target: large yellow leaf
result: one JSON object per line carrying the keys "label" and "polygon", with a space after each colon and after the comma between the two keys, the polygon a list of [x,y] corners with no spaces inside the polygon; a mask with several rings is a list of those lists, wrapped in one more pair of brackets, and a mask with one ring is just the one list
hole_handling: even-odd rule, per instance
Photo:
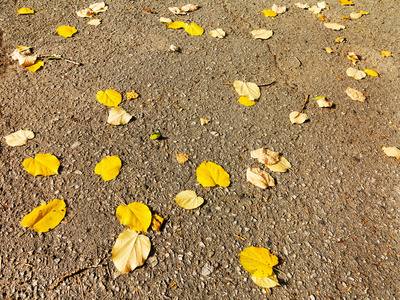
{"label": "large yellow leaf", "polygon": [[229,175],[220,165],[210,162],[205,161],[197,168],[196,173],[198,182],[205,187],[211,187],[217,185],[224,187],[228,187],[230,184]]}
{"label": "large yellow leaf", "polygon": [[287,169],[291,168],[291,164],[283,157],[280,157],[279,160],[279,162],[273,165],[267,165],[267,166],[271,171],[278,172],[286,172],[287,170]]}
{"label": "large yellow leaf", "polygon": [[72,37],[77,31],[77,29],[73,27],[65,25],[61,26],[60,25],[57,29],[57,33],[61,36],[66,38],[68,37]]}
{"label": "large yellow leaf", "polygon": [[31,131],[24,130],[20,130],[18,131],[13,133],[9,135],[5,136],[6,143],[10,146],[16,147],[14,146],[20,146],[26,144],[27,140],[30,139],[34,138],[34,133]]}
{"label": "large yellow leaf", "polygon": [[177,202],[177,204],[183,208],[188,209],[193,209],[197,208],[203,204],[204,200],[202,197],[198,197],[195,192],[190,190],[185,190],[187,191],[183,191],[176,195],[177,196],[173,199]]}
{"label": "large yellow leaf", "polygon": [[120,104],[122,99],[122,95],[118,92],[114,90],[110,89],[106,89],[108,90],[97,92],[97,100],[101,103],[107,106],[112,107],[116,107]]}
{"label": "large yellow leaf", "polygon": [[191,24],[184,27],[186,32],[190,34],[190,35],[201,36],[203,34],[204,30],[203,28],[198,25],[194,23],[191,23]]}
{"label": "large yellow leaf", "polygon": [[247,96],[249,100],[255,100],[259,98],[260,96],[260,90],[258,86],[255,83],[239,81],[234,81],[233,84],[234,87],[236,92],[241,96]]}
{"label": "large yellow leaf", "polygon": [[37,60],[34,64],[26,67],[26,69],[32,72],[36,72],[38,70],[43,66],[44,66],[44,62],[40,60]]}
{"label": "large yellow leaf", "polygon": [[31,227],[37,232],[46,232],[56,227],[61,221],[64,217],[66,212],[66,205],[64,201],[58,199],[54,199],[47,204],[43,203],[42,205],[37,207],[28,214],[24,216],[20,224],[25,227]]}
{"label": "large yellow leaf", "polygon": [[271,254],[269,250],[265,248],[257,247],[246,247],[240,254],[239,252],[240,261],[244,269],[245,269],[254,277],[267,277],[272,275],[273,271],[272,267],[278,264],[278,259],[275,255]]}
{"label": "large yellow leaf", "polygon": [[184,28],[189,25],[181,21],[173,21],[175,22],[171,22],[168,24],[168,28],[177,29]]}
{"label": "large yellow leaf", "polygon": [[137,202],[133,202],[128,205],[121,205],[117,207],[116,213],[117,217],[121,223],[130,227],[130,229],[137,231],[142,231],[146,232],[150,225],[151,224],[152,216],[151,212],[148,206],[142,203]]}
{"label": "large yellow leaf", "polygon": [[264,277],[257,277],[251,276],[251,278],[255,284],[261,287],[266,288],[271,288],[276,286],[280,286],[276,275],[274,274],[270,275],[272,276]]}
{"label": "large yellow leaf", "polygon": [[127,229],[121,233],[117,239],[115,244],[112,250],[112,259],[118,271],[122,274],[127,273],[144,264],[145,261],[150,253],[151,245],[149,238],[143,235],[139,235],[138,233],[131,229]]}
{"label": "large yellow leaf", "polygon": [[102,176],[102,180],[109,181],[117,177],[119,173],[122,163],[119,157],[117,156],[110,156],[105,158],[95,166],[95,173]]}
{"label": "large yellow leaf", "polygon": [[23,7],[25,8],[21,8],[17,10],[17,13],[20,15],[30,14],[34,14],[34,10],[33,10],[29,8]]}
{"label": "large yellow leaf", "polygon": [[248,107],[251,106],[255,105],[256,102],[252,100],[248,100],[250,99],[246,96],[243,96],[239,98],[238,101],[241,104]]}
{"label": "large yellow leaf", "polygon": [[34,159],[30,158],[24,160],[23,162],[23,166],[27,172],[33,175],[34,176],[40,175],[47,176],[58,174],[58,169],[60,165],[60,164],[59,160],[53,155],[40,153],[36,155]]}

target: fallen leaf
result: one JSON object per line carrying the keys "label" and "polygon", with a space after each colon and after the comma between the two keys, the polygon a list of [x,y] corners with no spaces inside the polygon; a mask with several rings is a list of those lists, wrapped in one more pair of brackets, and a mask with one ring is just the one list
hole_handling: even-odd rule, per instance
{"label": "fallen leaf", "polygon": [[96,14],[94,11],[88,8],[85,8],[85,9],[78,11],[76,11],[76,14],[80,17],[85,18],[83,17],[89,18]]}
{"label": "fallen leaf", "polygon": [[172,23],[172,20],[168,18],[162,17],[161,16],[159,20],[162,24],[163,23],[167,24]]}
{"label": "fallen leaf", "polygon": [[168,28],[177,29],[184,28],[188,26],[187,24],[181,21],[175,21],[173,22],[172,22],[168,24]]}
{"label": "fallen leaf", "polygon": [[325,47],[326,52],[328,53],[332,53],[335,51],[333,49],[329,47]]}
{"label": "fallen leaf", "polygon": [[352,52],[350,52],[347,54],[347,58],[353,62],[353,64],[355,64],[360,61],[359,57],[356,53]]}
{"label": "fallen leaf", "polygon": [[344,6],[351,6],[355,4],[351,1],[349,0],[339,0],[340,4]]}
{"label": "fallen leaf", "polygon": [[342,19],[345,20],[349,20],[351,18],[347,16],[343,16]]}
{"label": "fallen leaf", "polygon": [[151,227],[153,231],[160,231],[162,225],[164,221],[164,218],[156,214],[153,214],[152,217]]}
{"label": "fallen leaf", "polygon": [[23,7],[25,8],[21,8],[17,10],[17,13],[20,15],[30,14],[34,14],[34,10],[33,10],[29,8]]}
{"label": "fallen leaf", "polygon": [[378,77],[379,75],[377,72],[371,69],[365,69],[364,72],[369,75],[374,77]]}
{"label": "fallen leaf", "polygon": [[187,13],[185,12],[180,8],[178,7],[168,7],[169,10],[174,14],[179,15],[183,15]]}
{"label": "fallen leaf", "polygon": [[350,19],[356,20],[357,19],[361,18],[362,15],[364,15],[360,12],[356,13],[358,12],[353,12],[351,13],[350,14]]}
{"label": "fallen leaf", "polygon": [[247,171],[247,181],[248,181],[253,184],[262,189],[269,187],[275,186],[275,182],[273,178],[270,174],[265,171],[260,169],[261,168],[248,168]]}
{"label": "fallen leaf", "polygon": [[102,161],[97,164],[94,171],[97,175],[101,175],[102,179],[105,181],[109,181],[117,177],[120,171],[122,164],[121,159],[117,156],[110,156],[102,159]]}
{"label": "fallen leaf", "polygon": [[358,70],[354,68],[351,67],[346,70],[346,74],[350,77],[354,78],[356,80],[360,80],[366,77],[366,73],[360,70]]}
{"label": "fallen leaf", "polygon": [[211,120],[206,119],[202,118],[200,118],[200,121],[201,125],[205,125],[208,124]]}
{"label": "fallen leaf", "polygon": [[320,13],[322,9],[319,7],[315,5],[314,5],[309,8],[307,9],[310,11],[315,14],[319,14]]}
{"label": "fallen leaf", "polygon": [[133,117],[122,108],[120,107],[114,107],[110,110],[109,115],[107,122],[112,125],[124,125],[128,123],[131,119]]}
{"label": "fallen leaf", "polygon": [[68,37],[72,37],[77,31],[77,29],[73,27],[64,25],[65,26],[59,26],[57,29],[57,33],[61,36],[66,38]]}
{"label": "fallen leaf", "polygon": [[168,50],[168,51],[173,52],[179,52],[180,50],[181,49],[177,46],[173,45],[171,45]]}
{"label": "fallen leaf", "polygon": [[340,30],[346,28],[346,26],[336,23],[324,23],[324,26],[327,28],[334,30]]}
{"label": "fallen leaf", "polygon": [[38,70],[42,67],[44,66],[44,62],[40,60],[37,60],[34,64],[27,67],[25,68],[28,70],[32,72],[36,72]]}
{"label": "fallen leaf", "polygon": [[178,163],[181,164],[185,163],[188,159],[189,158],[189,154],[186,153],[182,154],[177,153],[176,156]]}
{"label": "fallen leaf", "polygon": [[13,53],[11,54],[11,58],[14,60],[18,60],[21,67],[25,67],[33,65],[36,61],[37,57],[37,55],[29,55],[31,54],[30,47],[22,46],[17,46]]}
{"label": "fallen leaf", "polygon": [[13,133],[9,135],[5,136],[6,143],[10,146],[16,147],[14,146],[20,146],[26,144],[26,143],[28,139],[32,139],[34,138],[34,134],[32,131],[20,130],[18,131]]}
{"label": "fallen leaf", "polygon": [[381,51],[382,56],[385,57],[390,57],[391,55],[391,51]]}
{"label": "fallen leaf", "polygon": [[339,37],[335,39],[335,43],[343,43],[347,40],[343,37]]}
{"label": "fallen leaf", "polygon": [[90,9],[96,13],[97,15],[97,13],[106,11],[108,8],[108,6],[104,3],[106,2],[98,2],[100,3],[95,3],[90,5],[89,8]]}
{"label": "fallen leaf", "polygon": [[363,15],[367,15],[370,13],[365,11],[360,10],[360,13]]}
{"label": "fallen leaf", "polygon": [[97,26],[101,24],[101,20],[99,19],[93,19],[86,24],[93,26]]}
{"label": "fallen leaf", "polygon": [[294,111],[289,114],[290,119],[291,123],[301,124],[305,122],[305,121],[309,119],[307,115],[303,113],[300,113],[296,111]]}
{"label": "fallen leaf", "polygon": [[325,1],[321,1],[323,2],[318,2],[317,5],[319,8],[324,9],[329,9]]}
{"label": "fallen leaf", "polygon": [[276,172],[286,172],[288,168],[289,169],[291,168],[291,164],[283,157],[280,157],[280,158],[279,162],[273,165],[267,165],[267,166],[271,171]]}
{"label": "fallen leaf", "polygon": [[30,51],[30,50],[32,47],[20,45],[16,47],[16,50],[20,51],[18,52],[25,54],[23,55],[28,54],[32,53]]}
{"label": "fallen leaf", "polygon": [[183,10],[185,12],[192,12],[198,9],[200,6],[192,4],[188,4],[183,6],[182,5],[181,10]]}
{"label": "fallen leaf", "polygon": [[282,13],[286,12],[287,8],[286,10],[286,6],[280,7],[275,4],[274,4],[271,9],[273,11],[278,14],[282,14]]}
{"label": "fallen leaf", "polygon": [[116,91],[111,89],[108,89],[104,91],[98,91],[97,94],[97,100],[101,103],[107,106],[112,107],[116,107],[120,104],[122,99],[122,95]]}
{"label": "fallen leaf", "polygon": [[273,275],[266,277],[257,277],[251,276],[251,278],[255,284],[261,287],[266,288],[272,288],[276,286],[280,286],[276,274],[273,274]]}
{"label": "fallen leaf", "polygon": [[238,101],[241,104],[248,107],[255,105],[256,102],[252,100],[251,99],[250,101],[248,96],[243,96],[239,98]]}
{"label": "fallen leaf", "polygon": [[396,157],[396,159],[400,159],[400,150],[396,147],[383,147],[382,149],[386,155],[392,157]]}
{"label": "fallen leaf", "polygon": [[257,29],[259,30],[255,30],[251,31],[251,33],[255,39],[268,39],[273,35],[273,31],[264,29]]}
{"label": "fallen leaf", "polygon": [[216,38],[224,38],[226,34],[225,33],[222,29],[218,28],[219,29],[212,30],[209,32],[211,36],[215,37]]}
{"label": "fallen leaf", "polygon": [[254,277],[268,277],[274,274],[272,267],[278,264],[278,257],[270,253],[269,249],[258,247],[247,247],[239,254],[240,262],[244,269],[250,273]]}
{"label": "fallen leaf", "polygon": [[156,140],[160,138],[161,137],[161,133],[159,132],[154,132],[150,137],[150,139]]}
{"label": "fallen leaf", "polygon": [[325,97],[323,97],[321,98],[316,100],[319,107],[324,108],[329,107],[329,108],[333,106],[333,103],[332,102],[328,102]]}
{"label": "fallen leaf", "polygon": [[346,90],[346,94],[353,100],[363,102],[365,102],[366,97],[360,92],[359,91],[354,89],[350,87],[349,86]]}
{"label": "fallen leaf", "polygon": [[266,17],[273,17],[277,16],[277,13],[271,9],[267,9],[269,10],[265,10],[261,11],[264,15]]}
{"label": "fallen leaf", "polygon": [[134,99],[139,97],[139,95],[134,91],[126,93],[127,99]]}
{"label": "fallen leaf", "polygon": [[64,217],[66,213],[66,205],[64,201],[58,199],[54,199],[48,203],[44,203],[32,210],[29,214],[25,215],[20,224],[25,227],[29,227],[33,228],[37,232],[47,232],[57,226],[61,222]]}
{"label": "fallen leaf", "polygon": [[43,176],[48,176],[58,174],[58,169],[60,165],[60,164],[59,160],[53,155],[40,153],[36,155],[34,159],[30,158],[25,159],[23,162],[23,166],[26,171],[30,174],[34,176],[42,175]]}
{"label": "fallen leaf", "polygon": [[251,157],[254,158],[258,159],[259,162],[266,165],[273,165],[279,162],[280,158],[280,156],[278,152],[275,152],[265,148],[260,148],[256,150],[253,150],[251,153]]}
{"label": "fallen leaf", "polygon": [[135,230],[127,229],[121,233],[117,239],[115,244],[112,250],[112,259],[114,263],[117,270],[122,274],[128,273],[138,267],[143,265],[147,258],[150,252],[151,247],[151,243],[148,237],[143,235],[139,235]]}
{"label": "fallen leaf", "polygon": [[325,16],[321,14],[318,14],[317,16],[321,21],[325,22],[326,20]]}
{"label": "fallen leaf", "polygon": [[127,205],[119,205],[116,211],[116,215],[119,221],[123,224],[128,226],[131,230],[148,232],[147,231],[151,223],[152,215],[150,210],[147,205],[139,202],[134,202]]}
{"label": "fallen leaf", "polygon": [[179,192],[174,199],[177,203],[180,206],[185,209],[193,209],[197,208],[203,204],[204,200],[202,197],[198,197],[195,192],[190,190],[186,190],[186,191]]}
{"label": "fallen leaf", "polygon": [[298,3],[295,3],[295,6],[302,9],[306,9],[310,8],[309,4],[305,3],[307,4]]}
{"label": "fallen leaf", "polygon": [[224,187],[228,187],[230,184],[229,174],[219,165],[212,162],[203,161],[199,166],[196,171],[197,179],[200,184],[205,187],[212,187],[218,185]]}
{"label": "fallen leaf", "polygon": [[234,81],[233,84],[234,87],[236,92],[241,96],[247,96],[249,100],[254,100],[259,98],[260,96],[260,90],[258,86],[255,83],[239,81]]}
{"label": "fallen leaf", "polygon": [[195,23],[191,23],[191,24],[186,26],[185,29],[186,32],[191,35],[197,36],[201,36],[203,34],[204,30],[204,29]]}

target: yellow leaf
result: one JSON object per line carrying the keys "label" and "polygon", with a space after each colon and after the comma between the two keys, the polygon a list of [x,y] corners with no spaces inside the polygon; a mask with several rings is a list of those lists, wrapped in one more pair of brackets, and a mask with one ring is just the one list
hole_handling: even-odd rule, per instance
{"label": "yellow leaf", "polygon": [[272,276],[264,277],[257,277],[251,276],[251,278],[255,284],[261,287],[266,288],[272,288],[276,286],[280,286],[276,275],[274,274],[270,275]]}
{"label": "yellow leaf", "polygon": [[271,171],[278,172],[286,172],[287,170],[287,169],[291,168],[291,164],[283,157],[280,157],[280,158],[279,162],[273,165],[267,165],[267,166]]}
{"label": "yellow leaf", "polygon": [[160,231],[160,229],[164,221],[164,218],[156,214],[153,214],[152,217],[151,227],[153,231]]}
{"label": "yellow leaf", "polygon": [[365,11],[360,10],[360,13],[363,15],[367,15],[370,13]]}
{"label": "yellow leaf", "polygon": [[124,125],[128,123],[132,117],[132,115],[131,115],[124,110],[123,108],[119,107],[114,107],[110,110],[109,115],[107,122],[112,125]]}
{"label": "yellow leaf", "polygon": [[130,229],[137,231],[142,231],[146,232],[150,225],[151,224],[152,216],[151,212],[147,205],[138,202],[134,202],[127,205],[121,205],[117,207],[116,213],[117,217],[121,223],[130,227]]}
{"label": "yellow leaf", "polygon": [[25,8],[21,8],[17,10],[17,13],[20,15],[30,14],[34,14],[34,10],[33,10],[29,8],[23,7]]}
{"label": "yellow leaf", "polygon": [[194,23],[190,23],[192,24],[186,26],[185,29],[186,32],[191,35],[197,36],[201,36],[203,34],[204,30],[203,28],[198,25]]}
{"label": "yellow leaf", "polygon": [[43,66],[44,66],[44,62],[40,60],[37,60],[34,64],[27,67],[25,68],[28,70],[32,72],[35,72]]}
{"label": "yellow leaf", "polygon": [[339,37],[335,39],[335,43],[344,43],[346,41],[345,37]]}
{"label": "yellow leaf", "polygon": [[391,55],[391,51],[381,51],[382,56],[385,57],[390,57]]}
{"label": "yellow leaf", "polygon": [[351,6],[355,4],[351,1],[349,0],[339,0],[340,4],[344,6]]}
{"label": "yellow leaf", "polygon": [[234,81],[233,84],[234,87],[236,92],[241,96],[247,96],[249,100],[255,100],[259,98],[260,96],[260,90],[258,86],[255,83],[238,81]]}
{"label": "yellow leaf", "polygon": [[122,163],[119,157],[117,156],[108,156],[110,157],[103,158],[103,160],[96,165],[95,169],[95,173],[102,176],[102,180],[109,181],[117,177],[119,173]]}
{"label": "yellow leaf", "polygon": [[31,227],[37,232],[46,232],[56,227],[61,221],[64,217],[66,212],[66,205],[64,201],[59,199],[55,199],[47,203],[49,204],[44,203],[32,210],[29,214],[25,215],[20,224],[25,227]]}
{"label": "yellow leaf", "polygon": [[61,36],[67,38],[67,37],[71,37],[77,32],[76,28],[69,26],[64,25],[57,28],[57,33]]}
{"label": "yellow leaf", "polygon": [[335,51],[333,49],[329,47],[325,47],[326,52],[328,53],[332,53]]}
{"label": "yellow leaf", "polygon": [[204,200],[202,197],[198,197],[195,192],[190,190],[186,190],[186,191],[179,192],[174,199],[177,203],[180,206],[185,209],[193,209],[197,208],[203,204]]}
{"label": "yellow leaf", "polygon": [[173,21],[175,22],[171,22],[168,24],[168,28],[177,29],[184,28],[189,25],[187,25],[187,24],[181,21]]}
{"label": "yellow leaf", "polygon": [[245,96],[243,96],[239,98],[238,101],[241,104],[248,107],[251,106],[255,105],[256,102],[252,100],[249,100],[249,97]]}
{"label": "yellow leaf", "polygon": [[201,125],[205,125],[209,123],[210,121],[211,123],[211,120],[202,118],[200,118],[200,121]]}
{"label": "yellow leaf", "polygon": [[151,244],[149,238],[143,235],[139,235],[138,233],[131,229],[127,229],[121,233],[117,239],[115,244],[112,250],[112,259],[118,271],[122,274],[128,273],[133,270],[137,267],[142,266],[146,260],[150,252]]}
{"label": "yellow leaf", "polygon": [[97,92],[97,100],[101,103],[107,106],[112,107],[116,107],[120,104],[122,99],[122,95],[116,91],[111,89],[106,89],[108,90]]}
{"label": "yellow leaf", "polygon": [[224,187],[228,187],[230,185],[229,174],[219,165],[212,162],[203,161],[203,163],[197,168],[196,173],[198,182],[205,187],[211,187],[217,185]]}
{"label": "yellow leaf", "polygon": [[274,11],[270,9],[266,10],[263,10],[262,13],[263,13],[265,17],[273,17],[277,16],[277,13]]}
{"label": "yellow leaf", "polygon": [[14,146],[20,146],[26,144],[27,140],[30,139],[34,138],[34,134],[32,131],[20,130],[18,131],[13,133],[9,135],[5,136],[6,143],[10,146],[16,147]]}
{"label": "yellow leaf", "polygon": [[257,247],[246,247],[240,254],[239,252],[240,261],[244,269],[248,271],[254,277],[267,277],[273,275],[273,266],[277,265],[279,261],[276,255],[271,254],[269,250],[265,248]]}
{"label": "yellow leaf", "polygon": [[23,166],[26,171],[30,174],[34,176],[40,175],[44,176],[48,176],[58,174],[58,169],[60,165],[60,163],[58,159],[54,156],[50,154],[46,154],[40,153],[36,155],[34,159],[30,158],[24,160],[23,162]]}
{"label": "yellow leaf", "polygon": [[365,69],[364,72],[369,75],[374,77],[378,77],[379,75],[377,72],[371,69]]}
{"label": "yellow leaf", "polygon": [[321,14],[318,14],[317,17],[321,20],[325,22],[326,20],[325,16]]}
{"label": "yellow leaf", "polygon": [[139,97],[139,95],[134,91],[126,93],[127,99],[134,99]]}
{"label": "yellow leaf", "polygon": [[392,157],[396,157],[396,159],[400,159],[400,150],[396,147],[383,147],[382,149],[386,155]]}

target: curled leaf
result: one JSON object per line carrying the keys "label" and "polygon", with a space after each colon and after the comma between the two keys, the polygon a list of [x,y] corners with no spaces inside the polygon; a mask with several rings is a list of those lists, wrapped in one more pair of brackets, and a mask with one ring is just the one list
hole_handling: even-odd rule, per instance
{"label": "curled leaf", "polygon": [[257,29],[259,30],[255,30],[251,31],[251,33],[255,39],[268,39],[273,35],[273,31],[271,30],[261,29]]}
{"label": "curled leaf", "polygon": [[111,89],[106,89],[108,90],[97,92],[97,100],[101,103],[107,106],[112,107],[116,107],[120,104],[122,99],[122,95],[116,91]]}
{"label": "curled leaf", "polygon": [[383,147],[382,149],[386,155],[392,157],[396,157],[396,159],[400,159],[400,150],[398,148],[394,147]]}
{"label": "curled leaf", "polygon": [[391,51],[381,51],[382,56],[385,57],[390,57],[391,55]]}
{"label": "curled leaf", "polygon": [[300,113],[296,111],[292,112],[291,112],[289,116],[292,124],[301,124],[305,122],[305,121],[309,119],[307,115],[303,113]]}
{"label": "curled leaf", "polygon": [[107,121],[109,124],[116,125],[124,125],[128,123],[131,119],[133,117],[122,108],[120,107],[113,107],[110,111],[109,116]]}
{"label": "curled leaf", "polygon": [[21,8],[17,10],[17,13],[20,15],[30,14],[34,14],[34,10],[33,10],[29,8],[23,7],[25,8]]}
{"label": "curled leaf", "polygon": [[162,225],[164,221],[164,218],[156,214],[153,214],[152,217],[151,227],[153,231],[160,231]]}
{"label": "curled leaf", "polygon": [[353,100],[363,102],[365,102],[366,97],[360,92],[359,91],[354,89],[350,87],[349,86],[346,90],[346,94]]}
{"label": "curled leaf", "polygon": [[106,2],[99,2],[97,3],[96,3],[89,5],[89,9],[90,9],[96,13],[97,15],[97,13],[106,11],[108,8],[108,6],[104,3]]}
{"label": "curled leaf", "polygon": [[203,34],[204,30],[204,29],[195,23],[191,23],[191,24],[186,26],[185,29],[186,32],[191,35],[197,36],[201,36]]}
{"label": "curled leaf", "polygon": [[134,202],[127,205],[121,205],[117,207],[116,214],[118,219],[121,223],[130,227],[130,229],[137,231],[142,231],[146,232],[150,225],[151,224],[152,216],[151,212],[148,206],[142,203],[138,202]]}
{"label": "curled leaf", "polygon": [[97,175],[101,175],[102,179],[105,181],[109,181],[117,177],[119,173],[122,166],[122,162],[118,156],[108,156],[110,157],[103,158],[102,161],[97,164],[94,171]]}
{"label": "curled leaf", "polygon": [[14,60],[18,60],[20,66],[25,67],[33,65],[36,61],[37,57],[37,55],[30,55],[31,53],[30,47],[22,46],[18,46],[11,55],[11,58]]}
{"label": "curled leaf", "polygon": [[364,72],[369,75],[374,77],[378,77],[379,75],[377,72],[371,69],[365,69]]}
{"label": "curled leaf", "polygon": [[279,162],[273,165],[267,165],[267,166],[271,171],[278,172],[286,172],[287,170],[287,169],[291,168],[291,164],[283,157],[280,157]]}
{"label": "curled leaf", "polygon": [[224,187],[228,187],[230,184],[229,174],[219,165],[212,162],[205,161],[197,168],[196,173],[197,179],[200,184],[205,187],[211,187],[217,185]]}
{"label": "curled leaf", "polygon": [[333,49],[329,47],[325,47],[326,52],[328,53],[332,53],[335,51]]}
{"label": "curled leaf", "polygon": [[26,144],[27,140],[30,139],[34,138],[34,133],[31,131],[24,130],[20,130],[18,131],[13,133],[9,135],[5,136],[6,143],[10,146],[16,147],[14,146],[20,146]]}
{"label": "curled leaf", "polygon": [[272,267],[278,264],[278,259],[276,255],[271,254],[269,250],[265,248],[257,247],[247,247],[239,254],[240,262],[244,269],[250,273],[254,277],[266,277],[270,276],[274,274]]}
{"label": "curled leaf", "polygon": [[57,33],[61,36],[66,38],[68,37],[72,37],[77,31],[77,29],[73,27],[65,25],[61,26],[60,25],[57,29]]}
{"label": "curled leaf", "polygon": [[185,209],[193,209],[197,208],[203,204],[204,200],[202,197],[198,197],[195,192],[190,190],[186,190],[186,191],[179,192],[174,199],[177,203],[180,206]]}
{"label": "curled leaf", "polygon": [[251,278],[255,284],[261,287],[266,288],[272,288],[276,286],[280,286],[279,282],[277,278],[276,274],[273,274],[267,277],[257,277],[251,276]]}
{"label": "curled leaf", "polygon": [[60,164],[59,160],[53,155],[40,153],[36,155],[34,159],[30,158],[24,160],[23,162],[23,166],[26,171],[30,174],[34,176],[42,175],[43,176],[48,176],[58,174],[58,169],[60,165]]}
{"label": "curled leaf", "polygon": [[260,96],[260,90],[258,86],[255,83],[238,81],[234,81],[233,84],[234,87],[236,92],[241,96],[247,96],[248,98],[248,100],[255,100],[259,98]]}
{"label": "curled leaf", "polygon": [[247,181],[248,181],[253,184],[262,189],[269,187],[275,186],[275,182],[273,178],[270,174],[265,171],[260,169],[261,168],[248,168],[246,173]]}
{"label": "curled leaf", "polygon": [[358,70],[354,68],[351,67],[346,70],[346,74],[350,77],[354,78],[356,80],[360,80],[366,77],[366,73],[360,70]]}
{"label": "curled leaf", "polygon": [[260,148],[256,150],[253,150],[251,153],[251,157],[254,158],[258,159],[259,162],[264,164],[267,165],[273,165],[279,162],[280,158],[280,156],[278,152],[275,152],[265,148]]}

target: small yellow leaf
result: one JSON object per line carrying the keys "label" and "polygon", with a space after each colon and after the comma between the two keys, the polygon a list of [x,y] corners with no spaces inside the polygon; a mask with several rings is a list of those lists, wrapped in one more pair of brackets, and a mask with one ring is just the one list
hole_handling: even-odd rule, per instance
{"label": "small yellow leaf", "polygon": [[219,165],[212,162],[205,161],[197,168],[196,173],[198,182],[205,187],[211,187],[217,185],[224,187],[228,187],[230,184],[229,174]]}
{"label": "small yellow leaf", "polygon": [[176,155],[178,163],[182,164],[188,160],[189,156],[190,155],[186,153],[182,154],[177,153]]}
{"label": "small yellow leaf", "polygon": [[326,20],[325,16],[321,14],[318,14],[317,16],[320,20],[325,22]]}
{"label": "small yellow leaf", "polygon": [[344,6],[351,6],[355,4],[351,1],[349,0],[339,0],[340,4]]}
{"label": "small yellow leaf", "polygon": [[390,57],[391,55],[391,51],[381,51],[382,56],[385,57]]}
{"label": "small yellow leaf", "polygon": [[160,229],[164,221],[164,218],[156,214],[153,214],[152,217],[151,227],[153,231],[160,231]]}
{"label": "small yellow leaf", "polygon": [[172,22],[168,24],[168,28],[177,29],[184,28],[189,25],[187,25],[187,24],[181,21],[176,21]]}
{"label": "small yellow leaf", "polygon": [[238,81],[234,81],[233,84],[234,87],[236,92],[241,96],[247,96],[249,100],[255,100],[259,98],[260,96],[260,90],[258,86],[255,83]]}
{"label": "small yellow leaf", "polygon": [[333,49],[329,47],[325,47],[326,52],[328,53],[332,53],[335,51]]}
{"label": "small yellow leaf", "polygon": [[143,265],[147,258],[150,252],[151,246],[150,239],[146,236],[140,235],[132,229],[127,229],[121,233],[117,239],[115,244],[112,250],[112,259],[114,263],[117,270],[122,274],[128,273],[138,267]]}
{"label": "small yellow leaf", "polygon": [[109,181],[117,177],[120,171],[121,165],[122,167],[122,162],[118,156],[108,156],[110,157],[103,158],[102,161],[97,164],[95,168],[95,172],[97,175],[101,175],[103,180],[105,181]]}
{"label": "small yellow leaf", "polygon": [[271,30],[261,29],[257,29],[259,30],[255,30],[251,31],[252,36],[256,39],[268,39],[273,36],[273,31]]}
{"label": "small yellow leaf", "polygon": [[351,67],[346,70],[346,74],[350,77],[354,78],[356,80],[360,80],[366,77],[366,73],[360,70],[358,70],[354,68]]}
{"label": "small yellow leaf", "polygon": [[324,26],[327,28],[334,30],[340,30],[346,28],[346,26],[336,23],[324,23]]}
{"label": "small yellow leaf", "polygon": [[16,147],[14,146],[20,146],[26,144],[27,140],[30,139],[34,138],[34,134],[32,131],[20,130],[18,131],[13,133],[9,135],[5,136],[6,143],[10,146]]}
{"label": "small yellow leaf", "polygon": [[211,120],[202,118],[200,118],[200,121],[201,125],[205,125],[209,123]]}
{"label": "small yellow leaf", "polygon": [[139,95],[134,91],[126,93],[127,99],[134,99],[139,97]]}
{"label": "small yellow leaf", "polygon": [[396,157],[396,159],[400,159],[400,150],[398,148],[394,147],[383,147],[382,149],[386,155],[392,157]]}
{"label": "small yellow leaf", "polygon": [[251,106],[255,105],[256,102],[252,100],[249,100],[249,97],[245,96],[243,96],[239,98],[238,101],[241,104],[248,107]]}
{"label": "small yellow leaf", "polygon": [[198,197],[195,192],[190,190],[186,190],[186,191],[179,192],[174,199],[177,203],[180,206],[185,209],[193,209],[197,208],[203,204],[204,200],[202,197]]}
{"label": "small yellow leaf", "polygon": [[34,14],[34,10],[33,10],[29,8],[23,7],[25,8],[21,8],[17,10],[17,13],[20,15],[30,14]]}
{"label": "small yellow leaf", "polygon": [[61,36],[67,38],[67,37],[71,37],[77,32],[76,28],[69,26],[64,25],[57,28],[57,33]]}
{"label": "small yellow leaf", "polygon": [[142,203],[137,202],[133,202],[128,205],[121,205],[117,207],[116,214],[118,219],[121,223],[130,227],[130,229],[137,231],[142,231],[146,232],[150,225],[151,224],[152,216],[151,212],[148,206]]}
{"label": "small yellow leaf", "polygon": [[309,119],[307,115],[303,113],[300,113],[296,111],[290,113],[289,117],[292,124],[301,124],[305,122],[305,121]]}
{"label": "small yellow leaf", "polygon": [[112,125],[124,125],[128,123],[131,119],[133,117],[122,108],[120,107],[114,107],[110,110],[109,115],[107,122]]}
{"label": "small yellow leaf", "polygon": [[270,276],[266,277],[257,277],[251,276],[251,278],[255,284],[261,287],[266,288],[272,288],[276,286],[280,286],[279,282],[275,273]]}
{"label": "small yellow leaf", "polygon": [[248,168],[246,173],[247,181],[248,181],[253,184],[262,189],[269,187],[275,186],[275,182],[273,178],[270,174],[265,171],[260,169],[261,168]]}
{"label": "small yellow leaf", "polygon": [[376,71],[369,69],[365,69],[364,72],[369,75],[374,77],[378,77],[379,75]]}
{"label": "small yellow leaf", "polygon": [[191,35],[197,36],[201,36],[203,34],[204,30],[203,28],[198,25],[194,23],[190,23],[192,24],[186,26],[185,29],[186,32]]}
{"label": "small yellow leaf", "polygon": [[370,13],[365,11],[360,10],[360,13],[363,15],[367,15]]}
{"label": "small yellow leaf", "polygon": [[26,69],[32,72],[36,72],[38,70],[42,67],[44,66],[44,62],[40,60],[37,60],[34,64],[26,67]]}
{"label": "small yellow leaf", "polygon": [[108,90],[97,92],[97,100],[101,103],[107,106],[112,107],[116,107],[120,104],[122,99],[122,95],[116,91],[111,89],[106,89]]}
{"label": "small yellow leaf", "polygon": [[263,10],[262,13],[263,13],[265,17],[273,17],[277,16],[277,13],[274,11],[270,9],[266,10]]}
{"label": "small yellow leaf", "polygon": [[59,199],[55,199],[46,204],[46,202],[32,210],[29,214],[25,215],[20,224],[25,227],[31,227],[37,232],[46,232],[54,228],[61,222],[64,217],[66,213],[66,205],[64,201]]}
{"label": "small yellow leaf", "polygon": [[283,157],[280,157],[279,162],[273,165],[267,165],[267,166],[271,171],[276,172],[286,172],[287,170],[287,169],[291,168],[291,164]]}
{"label": "small yellow leaf", "polygon": [[58,159],[54,156],[50,154],[46,154],[40,153],[36,155],[34,159],[30,158],[24,160],[23,162],[23,166],[26,171],[30,174],[34,176],[42,175],[43,176],[48,176],[58,174],[58,169],[60,165],[60,163]]}
{"label": "small yellow leaf", "polygon": [[266,277],[270,276],[274,274],[272,267],[278,264],[278,259],[276,255],[271,254],[269,250],[265,248],[257,247],[247,247],[239,254],[240,262],[244,269],[248,271],[254,277]]}
{"label": "small yellow leaf", "polygon": [[345,37],[339,37],[335,39],[335,43],[344,43],[346,41]]}

